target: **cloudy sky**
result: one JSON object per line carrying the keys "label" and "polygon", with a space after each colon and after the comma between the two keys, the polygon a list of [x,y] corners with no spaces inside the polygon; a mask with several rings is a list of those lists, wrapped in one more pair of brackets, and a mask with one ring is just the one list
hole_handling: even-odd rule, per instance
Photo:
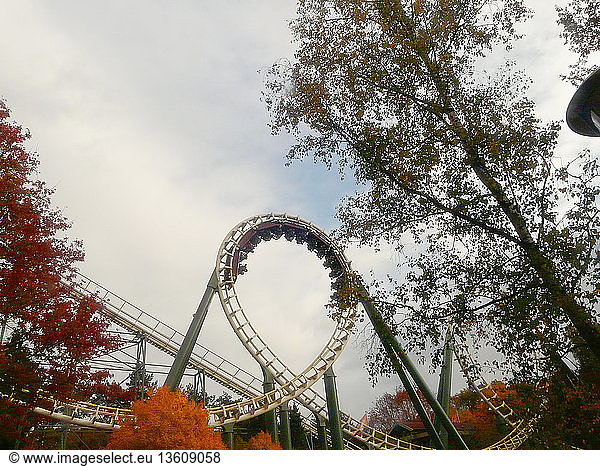
{"label": "cloudy sky", "polygon": [[[328,231],[336,226],[334,214],[339,199],[355,187],[307,161],[286,168],[284,155],[291,142],[287,136],[270,136],[265,107],[260,100],[264,71],[274,62],[294,54],[287,23],[294,15],[295,3],[279,0],[179,1],[175,2],[109,1],[102,2],[1,0],[0,97],[6,100],[15,120],[32,131],[31,148],[40,153],[40,177],[57,190],[53,201],[73,222],[72,235],[83,240],[87,254],[82,272],[165,322],[184,332],[204,290],[223,236],[242,219],[262,212],[285,212],[306,218]],[[328,295],[327,275],[316,258],[302,248],[273,241],[249,258],[250,272],[240,280],[238,291],[262,335],[291,367],[300,370],[317,353],[333,328],[322,309]],[[522,28],[528,36],[512,54],[535,80],[531,93],[545,119],[561,119],[573,90],[558,78],[572,59],[555,30],[552,2],[532,1],[539,14]],[[375,388],[370,385],[360,355],[360,338],[353,340],[336,365],[341,409],[360,418],[377,396],[399,384],[396,380],[381,380]],[[200,338],[202,343],[259,375],[256,364],[244,353],[215,299]],[[391,251],[376,255],[367,250],[349,250],[348,255],[358,271],[383,274],[392,267]],[[599,145],[564,132],[560,148],[567,155],[584,144]],[[428,376],[433,389],[437,383],[435,376]]]}

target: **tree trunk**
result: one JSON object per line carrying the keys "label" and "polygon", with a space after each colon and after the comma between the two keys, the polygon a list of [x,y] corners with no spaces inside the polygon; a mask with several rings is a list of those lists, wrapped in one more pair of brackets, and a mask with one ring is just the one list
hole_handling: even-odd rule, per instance
{"label": "tree trunk", "polygon": [[[558,308],[562,309],[590,350],[600,363],[600,326],[595,322],[592,314],[582,306],[577,303],[573,295],[568,293],[559,280],[553,262],[544,255],[535,242],[517,205],[508,199],[501,185],[490,175],[482,161],[476,155],[471,159],[470,164],[477,176],[494,198],[511,223],[520,241],[519,245],[523,249],[530,264],[541,279],[543,288],[548,291],[552,304]],[[467,152],[471,154],[475,151],[467,147]]]}

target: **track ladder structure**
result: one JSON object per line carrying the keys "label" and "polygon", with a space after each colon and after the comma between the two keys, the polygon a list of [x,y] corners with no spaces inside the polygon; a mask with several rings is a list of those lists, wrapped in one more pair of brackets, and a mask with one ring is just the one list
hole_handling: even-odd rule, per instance
{"label": "track ladder structure", "polygon": [[491,410],[508,426],[512,429],[510,433],[499,441],[485,448],[487,450],[512,450],[517,448],[524,443],[534,430],[537,416],[535,416],[528,420],[519,419],[515,412],[506,402],[499,399],[499,395],[494,389],[491,383],[486,380],[483,375],[479,366],[475,361],[470,353],[464,336],[458,332],[454,332],[453,336],[456,342],[455,349],[455,356],[460,368],[470,387],[475,390]]}

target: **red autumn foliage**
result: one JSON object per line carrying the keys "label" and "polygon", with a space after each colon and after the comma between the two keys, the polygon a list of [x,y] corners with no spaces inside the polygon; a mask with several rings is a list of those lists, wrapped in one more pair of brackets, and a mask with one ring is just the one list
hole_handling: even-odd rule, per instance
{"label": "red autumn foliage", "polygon": [[0,425],[2,425],[2,429],[0,429],[0,448],[5,449],[17,449],[30,446],[25,434],[30,428],[40,422],[39,417],[32,414],[25,405],[12,402],[5,398],[0,398]]}
{"label": "red autumn foliage", "polygon": [[110,383],[102,383],[94,384],[94,391],[93,395],[90,399],[90,402],[102,405],[123,408],[130,408],[132,403],[138,398],[139,393],[135,386],[131,386],[124,388],[116,382],[112,382]]}
{"label": "red autumn foliage", "polygon": [[600,401],[597,391],[592,391],[583,386],[565,387],[557,398],[548,403],[548,409],[547,418],[552,421],[547,424],[552,429],[545,429],[543,448],[563,448],[600,449]]}
{"label": "red autumn foliage", "polygon": [[[545,400],[540,413],[537,432],[532,436],[530,443],[531,447],[543,449],[600,449],[600,400],[598,396],[600,389],[600,365],[592,358],[581,352],[577,357],[579,364],[576,377],[569,380],[557,373],[552,375],[541,390],[537,397]],[[536,407],[536,396],[531,396],[531,403]]]}
{"label": "red autumn foliage", "polygon": [[134,417],[123,422],[120,429],[113,431],[107,449],[156,449],[217,450],[225,449],[220,434],[208,425],[209,413],[199,404],[189,399],[179,391],[173,392],[167,387],[162,387],[155,391],[151,390],[149,399],[133,402],[132,409]]}
{"label": "red autumn foliage", "polygon": [[[388,433],[396,424],[408,421],[418,420],[418,414],[405,390],[398,388],[395,394],[385,393],[375,401],[374,405],[367,414],[369,425],[374,428]],[[418,396],[424,401],[424,398],[419,391]],[[428,405],[424,402],[423,405],[427,409]]]}
{"label": "red autumn foliage", "polygon": [[[72,242],[63,236],[70,225],[60,212],[51,207],[51,191],[36,175],[38,156],[24,147],[30,133],[9,120],[10,113],[4,102],[0,100],[0,323],[3,338],[0,342],[0,393],[12,392],[20,398],[26,388],[31,394],[42,388],[58,397],[85,396],[102,377],[94,374],[87,361],[114,347],[116,342],[105,333],[109,323],[98,314],[98,303],[91,299],[78,300],[72,297],[67,286],[62,283],[61,278],[69,277],[75,269],[75,263],[84,258],[81,242]],[[1,415],[11,417],[14,409],[5,407]]]}

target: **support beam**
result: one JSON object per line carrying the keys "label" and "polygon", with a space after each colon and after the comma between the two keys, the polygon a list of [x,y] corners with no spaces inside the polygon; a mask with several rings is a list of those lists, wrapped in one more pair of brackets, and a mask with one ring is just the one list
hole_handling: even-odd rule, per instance
{"label": "support beam", "polygon": [[[444,348],[443,361],[441,370],[437,396],[437,400],[446,413],[449,415],[450,409],[451,380],[452,374],[453,348],[452,327],[449,327]],[[435,416],[434,423],[435,427],[439,434],[445,449],[448,447],[448,434],[446,430],[442,425],[438,416]]]}
{"label": "support beam", "polygon": [[218,284],[216,268],[212,273],[201,301],[186,334],[165,381],[164,385],[170,387],[173,391],[177,390],[179,386],[190,357],[208,311],[211,300],[217,289]]}
{"label": "support beam", "polygon": [[331,365],[324,373],[324,380],[325,390],[328,412],[329,426],[330,434],[332,441],[332,449],[343,450],[343,437],[340,419],[338,398],[334,372]]}
{"label": "support beam", "polygon": [[390,357],[390,348],[385,348],[388,355],[392,361],[392,365],[394,368],[410,398],[413,405],[423,423],[426,430],[431,440],[433,447],[439,449],[444,449],[443,443],[431,419],[415,389],[401,363],[395,355]]}
{"label": "support beam", "polygon": [[456,444],[464,449],[468,449],[467,446],[454,425],[446,413],[435,398],[424,380],[418,371],[394,337],[395,344],[395,350],[403,364],[425,397],[427,401],[433,410],[435,415],[438,416],[443,426],[451,438],[456,441]]}
{"label": "support beam", "polygon": [[197,371],[194,375],[193,388],[193,393],[196,400],[201,399],[203,407],[206,407],[206,372],[202,369]]}
{"label": "support beam", "polygon": [[145,334],[139,333],[136,337],[137,341],[136,356],[136,365],[133,374],[133,384],[136,390],[136,397],[139,399],[144,399],[146,392],[146,347],[147,339]]}
{"label": "support beam", "polygon": [[[278,435],[276,413],[275,409],[272,409],[264,414],[265,423],[265,427],[267,431],[271,437],[273,443],[278,443]],[[263,393],[267,393],[275,389],[275,385],[274,378],[271,372],[265,367],[261,365],[261,369],[263,374]]]}
{"label": "support beam", "polygon": [[289,406],[287,401],[280,405],[279,415],[280,414],[281,445],[284,450],[292,450],[291,432],[289,414]]}
{"label": "support beam", "polygon": [[234,446],[234,433],[233,431],[234,427],[234,423],[232,422],[233,423],[224,424],[223,426],[224,442],[226,445],[228,450],[233,450]]}
{"label": "support beam", "polygon": [[[446,413],[440,405],[422,377],[385,322],[381,314],[376,308],[363,285],[357,282],[359,298],[378,336],[384,345],[388,355],[393,362],[393,355],[395,354],[406,369],[433,410],[435,415],[439,417],[442,424],[450,436],[460,448],[468,449],[460,435]],[[438,437],[436,432],[432,438]]]}
{"label": "support beam", "polygon": [[424,407],[420,397],[419,397],[395,352],[389,342],[382,340],[382,343],[396,373],[399,377],[414,407],[423,423],[426,430],[430,438],[433,447],[439,449],[443,449],[444,447],[438,432],[435,428],[433,423]]}

